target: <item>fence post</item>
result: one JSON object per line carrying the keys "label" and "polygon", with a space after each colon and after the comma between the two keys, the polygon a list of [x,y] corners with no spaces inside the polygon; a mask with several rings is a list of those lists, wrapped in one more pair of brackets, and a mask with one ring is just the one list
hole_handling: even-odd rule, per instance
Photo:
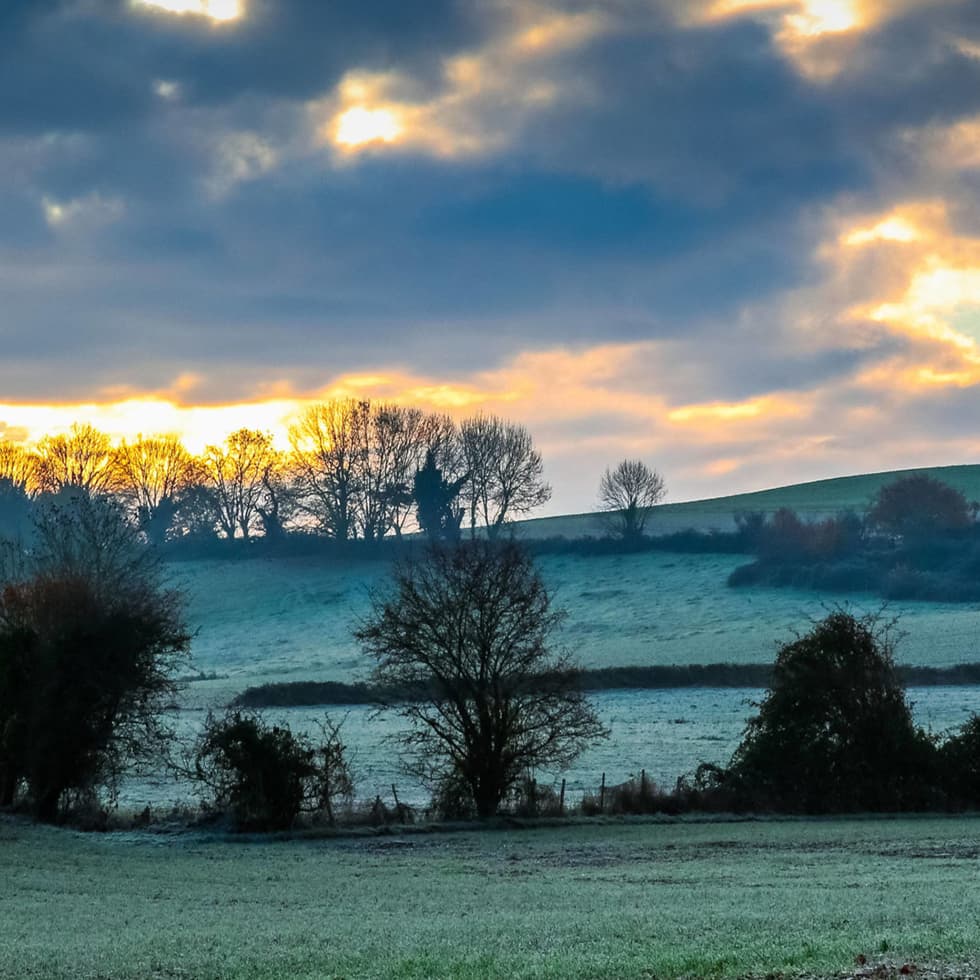
{"label": "fence post", "polygon": [[604,813],[604,803],[606,783],[606,775],[604,771],[601,778],[600,797],[600,813]]}
{"label": "fence post", "polygon": [[560,816],[564,816],[565,799],[566,781],[563,777],[561,786],[559,804],[559,812]]}

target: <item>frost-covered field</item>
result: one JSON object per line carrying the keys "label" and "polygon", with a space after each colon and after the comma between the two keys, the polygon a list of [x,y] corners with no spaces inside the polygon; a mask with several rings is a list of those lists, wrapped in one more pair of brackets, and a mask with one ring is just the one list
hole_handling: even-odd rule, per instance
{"label": "frost-covered field", "polygon": [[[564,641],[586,666],[763,661],[772,659],[777,645],[825,611],[829,597],[787,590],[726,588],[725,580],[739,556],[652,554],[592,557],[548,556],[539,560],[540,568],[568,613]],[[194,669],[216,678],[187,684],[182,695],[179,728],[189,738],[200,728],[207,708],[219,708],[251,684],[305,679],[348,680],[366,677],[369,667],[351,635],[359,617],[367,614],[369,589],[385,584],[390,568],[380,561],[349,564],[304,559],[182,563],[171,566],[172,577],[188,592],[190,624],[198,631],[193,644]],[[612,691],[594,695],[601,715],[613,732],[610,740],[589,751],[568,775],[570,800],[594,789],[604,771],[609,782],[619,782],[642,770],[666,787],[702,762],[726,762],[761,691],[684,689],[668,691]],[[891,606],[908,635],[899,648],[899,660],[914,664],[946,665],[973,660],[980,631],[980,610],[973,606],[918,603]],[[330,709],[335,720],[346,715],[343,734],[354,755],[359,797],[388,796],[395,781],[405,799],[419,803],[425,794],[401,774],[383,737],[392,731],[391,723],[371,717],[368,708]],[[959,724],[980,707],[980,688],[932,688],[911,692],[920,722],[938,732]],[[128,784],[123,799],[128,806],[165,805],[188,790],[144,779]],[[269,714],[304,729],[321,713],[307,708]],[[876,599],[857,604],[859,608],[876,609]]]}
{"label": "frost-covered field", "polygon": [[956,964],[932,976],[980,976],[980,878],[977,874],[977,818],[926,819],[614,824],[517,831],[257,843],[146,835],[86,835],[0,820],[0,977],[21,980],[175,980],[372,977],[534,978],[733,977],[851,972],[860,953],[872,964]]}
{"label": "frost-covered field", "polygon": [[[590,557],[545,555],[537,562],[559,605],[568,611],[563,640],[587,667],[725,662],[761,662],[773,659],[777,644],[790,638],[793,629],[806,629],[807,619],[822,616],[834,597],[811,592],[763,588],[730,589],[724,584],[731,570],[747,559],[743,556],[654,553]],[[352,630],[367,611],[369,589],[386,584],[390,568],[383,562],[345,563],[313,559],[189,562],[170,565],[173,580],[188,592],[190,622],[198,631],[193,646],[195,669],[226,676],[229,690],[271,680],[306,679],[348,680],[366,676],[369,667],[352,637]],[[899,615],[907,636],[898,649],[898,659],[905,663],[940,666],[975,660],[980,632],[980,606],[965,604],[892,603],[888,614]],[[879,609],[880,600],[868,596],[853,604],[860,610]]]}

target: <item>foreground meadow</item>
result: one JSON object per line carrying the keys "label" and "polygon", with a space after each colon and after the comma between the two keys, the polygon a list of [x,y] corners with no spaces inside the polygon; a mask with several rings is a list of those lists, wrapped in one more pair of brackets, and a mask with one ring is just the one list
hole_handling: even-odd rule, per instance
{"label": "foreground meadow", "polygon": [[925,818],[675,823],[591,824],[556,828],[285,841],[250,841],[182,834],[93,835],[0,821],[0,976],[7,978],[131,978],[520,977],[706,977],[851,975],[861,953],[872,963],[940,965],[934,976],[980,976],[980,874],[977,818]]}

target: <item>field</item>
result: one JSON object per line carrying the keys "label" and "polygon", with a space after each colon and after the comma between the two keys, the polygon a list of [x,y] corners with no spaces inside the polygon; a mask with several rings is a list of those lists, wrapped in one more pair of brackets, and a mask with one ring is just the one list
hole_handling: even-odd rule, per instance
{"label": "field", "polygon": [[[818,519],[833,515],[843,510],[853,510],[859,513],[866,510],[878,489],[887,482],[907,473],[927,473],[961,491],[969,501],[980,499],[980,465],[958,465],[867,474],[829,479],[729,496],[689,502],[662,504],[654,509],[649,533],[662,534],[693,528],[704,530],[731,530],[734,525],[733,515],[739,512],[758,511],[770,513],[784,507],[792,509],[808,519]],[[531,520],[520,523],[521,533],[527,538],[544,538],[558,536],[571,538],[600,534],[595,514],[581,514]]]}
{"label": "field", "polygon": [[[587,667],[772,661],[778,645],[822,615],[835,600],[833,595],[759,587],[732,589],[725,584],[728,575],[746,556],[648,552],[630,555],[544,555],[537,562],[559,605],[569,612],[561,639]],[[312,558],[174,562],[169,574],[187,592],[189,621],[196,632],[190,676],[200,673],[205,679],[187,683],[181,695],[181,728],[190,735],[199,728],[207,708],[221,708],[247,686],[277,681],[365,679],[371,667],[352,637],[358,622],[368,613],[370,590],[385,587],[390,569],[384,561],[348,563]],[[574,795],[595,787],[603,771],[615,783],[642,769],[666,787],[702,761],[725,763],[733,750],[759,691],[690,689],[678,691],[622,691],[595,695],[600,714],[612,730],[612,739],[590,751],[567,776]],[[980,611],[974,604],[892,603],[886,614],[899,617],[904,634],[896,655],[901,663],[942,667],[977,660]],[[404,780],[382,739],[391,727],[362,708],[332,709],[335,718],[347,714],[343,733],[356,758],[359,797],[387,794],[395,781],[407,800],[421,803],[424,793]],[[980,688],[916,691],[918,721],[938,732],[959,724],[980,707]],[[174,787],[143,782],[127,787],[127,804],[165,804]],[[318,713],[308,710],[277,714],[293,726],[306,727]],[[880,609],[878,598],[848,597],[856,612]],[[816,499],[813,489],[787,488],[800,499]],[[857,479],[834,482],[837,500],[847,497],[838,484],[864,485]]]}
{"label": "field", "polygon": [[549,829],[337,839],[245,842],[191,836],[85,835],[0,821],[0,977],[22,980],[223,978],[455,977],[761,977],[780,971],[823,975],[849,969],[861,953],[872,963],[956,963],[943,976],[977,977],[980,943],[976,818],[612,824]]}
{"label": "field", "polygon": [[[84,834],[0,818],[0,978],[134,980],[192,978],[455,977],[655,977],[898,976],[901,966],[915,964],[920,978],[980,976],[980,879],[977,875],[979,817],[896,819],[596,822],[532,829],[246,840],[197,831]],[[369,669],[351,634],[390,572],[386,563],[292,559],[174,563],[168,575],[187,592],[189,621],[197,636],[175,719],[184,736],[193,736],[208,708],[220,708],[246,686],[274,680],[359,680]],[[724,581],[741,556],[650,554],[543,557],[538,563],[559,604],[569,610],[563,640],[586,666],[769,661],[778,645],[833,603],[833,596],[760,588],[731,590]],[[665,785],[703,759],[723,763],[736,743],[757,691],[708,689],[606,691],[595,698],[613,737],[588,753],[569,776],[569,801],[594,788],[601,771],[614,783],[641,769]],[[893,604],[906,636],[898,651],[902,663],[940,666],[975,660],[980,612],[974,605]],[[390,729],[364,706],[352,707],[344,724],[363,800],[398,780],[403,799],[422,800],[403,780],[383,739]],[[918,721],[941,732],[980,708],[979,688],[933,688],[913,691]],[[187,789],[145,779],[126,788],[126,805],[152,804],[160,812]],[[285,709],[275,715],[302,729],[319,713],[313,709]],[[879,608],[868,596],[854,603],[858,611]],[[803,501],[810,491],[788,487]]]}

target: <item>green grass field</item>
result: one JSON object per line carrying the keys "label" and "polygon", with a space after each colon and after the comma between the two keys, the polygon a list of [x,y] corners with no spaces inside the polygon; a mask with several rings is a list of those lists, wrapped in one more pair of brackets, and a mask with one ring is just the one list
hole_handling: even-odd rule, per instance
{"label": "green grass field", "polygon": [[850,968],[860,953],[872,962],[958,963],[958,977],[980,974],[980,879],[978,868],[980,819],[954,818],[583,825],[532,830],[336,839],[250,842],[147,834],[89,835],[9,821],[0,822],[0,976],[7,978],[154,978],[555,977],[764,977],[768,973],[827,975]]}

